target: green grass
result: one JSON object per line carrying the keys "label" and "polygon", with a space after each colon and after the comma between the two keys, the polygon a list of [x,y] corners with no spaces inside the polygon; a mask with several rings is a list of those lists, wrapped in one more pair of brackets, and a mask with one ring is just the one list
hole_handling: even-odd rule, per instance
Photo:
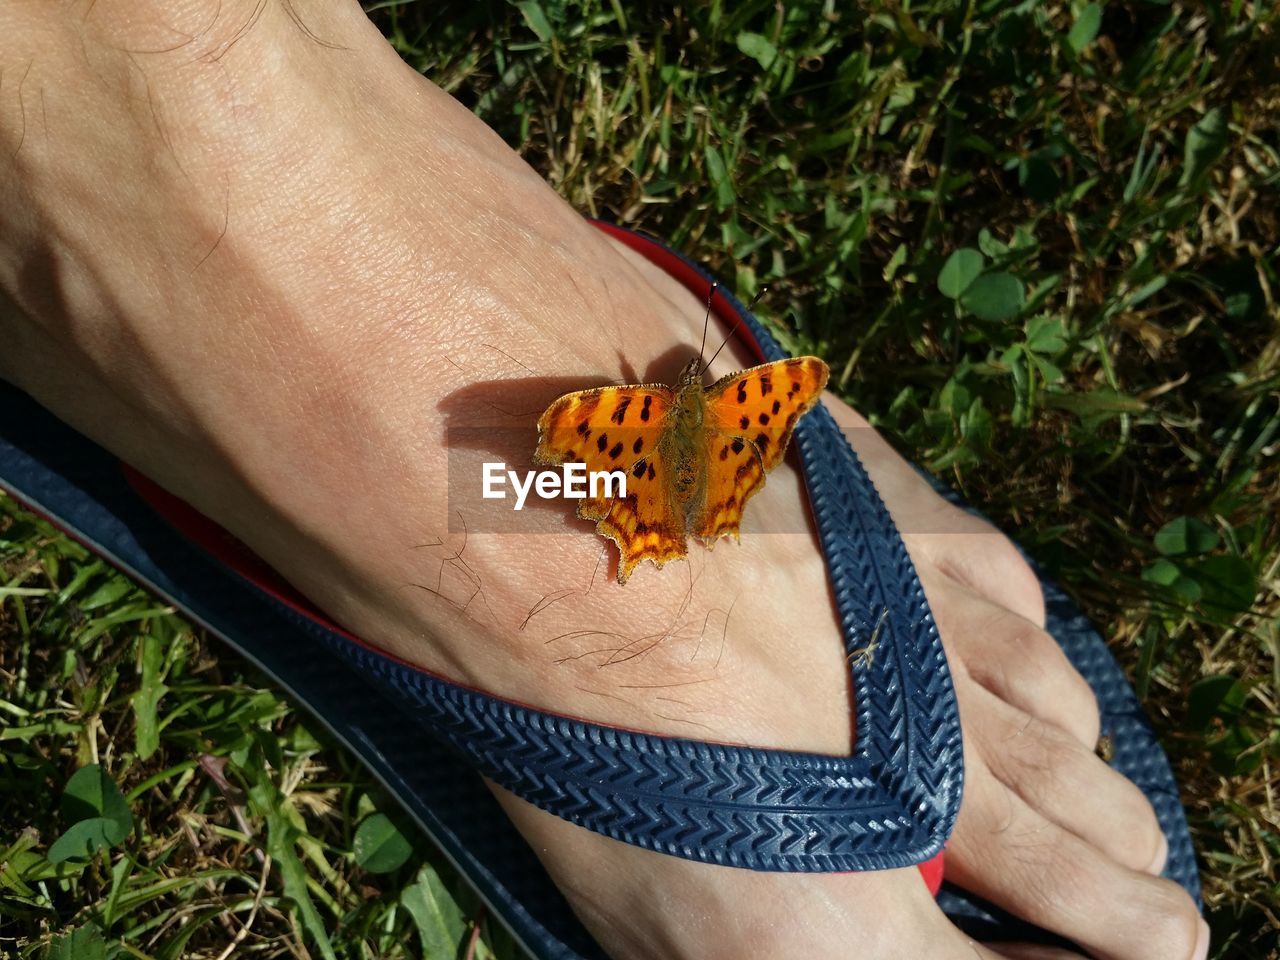
{"label": "green grass", "polygon": [[[1270,935],[1280,915],[1280,721],[1280,315],[1277,274],[1280,96],[1275,15],[1269,4],[919,2],[860,5],[747,3],[680,6],[532,1],[520,3],[377,3],[374,17],[406,59],[477,112],[582,212],[645,228],[713,266],[745,295],[769,285],[761,308],[791,345],[829,358],[837,387],[907,454],[954,484],[1048,565],[1095,619],[1128,669],[1177,767],[1199,850],[1216,957],[1273,958]],[[0,830],[0,951],[59,956],[217,957],[246,928],[240,949],[261,956],[383,957],[510,954],[510,946],[420,839],[388,873],[357,852],[356,830],[378,811],[395,814],[364,773],[248,668],[180,623],[110,570],[5,504],[0,662],[4,802]],[[59,808],[69,776],[96,762],[122,787],[131,820],[129,837],[77,866],[48,859],[75,816]],[[103,935],[98,955],[56,937]]]}

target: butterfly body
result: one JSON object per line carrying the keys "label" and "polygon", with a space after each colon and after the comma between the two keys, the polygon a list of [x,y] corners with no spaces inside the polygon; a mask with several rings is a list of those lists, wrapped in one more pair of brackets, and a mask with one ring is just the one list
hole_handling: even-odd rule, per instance
{"label": "butterfly body", "polygon": [[699,454],[705,443],[706,404],[698,360],[694,360],[686,367],[677,383],[674,408],[670,416],[671,422],[659,445],[659,458],[671,463],[673,492],[687,518],[698,510],[705,496],[705,473],[698,468]]}
{"label": "butterfly body", "polygon": [[542,464],[584,463],[589,471],[624,470],[628,489],[623,497],[589,497],[579,502],[578,517],[597,521],[598,532],[616,542],[620,550],[617,580],[624,584],[634,568],[646,559],[658,566],[686,556],[689,535],[710,546],[726,534],[737,538],[744,505],[763,485],[765,473],[780,463],[797,420],[816,403],[829,377],[826,365],[815,357],[802,357],[761,365],[703,386],[701,358],[689,362],[673,387],[657,384],[605,387],[566,394],[551,404],[539,420],[539,443],[533,459]]}

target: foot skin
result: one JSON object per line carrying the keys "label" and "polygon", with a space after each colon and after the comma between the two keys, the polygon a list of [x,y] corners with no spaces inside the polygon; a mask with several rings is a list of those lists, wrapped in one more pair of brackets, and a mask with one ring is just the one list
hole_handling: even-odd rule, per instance
{"label": "foot skin", "polygon": [[[779,466],[747,512],[776,532],[704,550],[661,572],[646,565],[622,588],[608,579],[604,543],[565,511],[539,509],[527,530],[462,533],[444,430],[496,422],[525,425],[560,391],[644,375],[669,379],[698,347],[703,307],[669,277],[591,228],[471,114],[404,65],[351,2],[309,5],[303,30],[283,5],[242,2],[99,0],[69,9],[22,3],[0,13],[0,197],[1,373],[75,426],[227,526],[341,623],[384,648],[457,680],[548,709],[655,732],[835,753],[850,749],[847,667],[800,481],[792,463]],[[966,793],[947,859],[950,879],[1101,957],[1134,960],[1205,957],[1207,934],[1186,894],[1157,876],[1166,852],[1153,813],[1139,792],[1093,756],[1099,721],[1090,691],[1045,632],[1037,580],[1001,534],[943,503],[856,413],[831,396],[824,401],[844,426],[902,530],[930,601],[955,675],[965,735]],[[947,922],[912,869],[848,875],[761,874],[675,860],[592,835],[498,791],[504,805],[592,931],[615,957],[836,956],[856,937],[864,957],[1067,956],[1030,947],[974,945]],[[752,362],[736,344],[722,354],[713,376]]]}

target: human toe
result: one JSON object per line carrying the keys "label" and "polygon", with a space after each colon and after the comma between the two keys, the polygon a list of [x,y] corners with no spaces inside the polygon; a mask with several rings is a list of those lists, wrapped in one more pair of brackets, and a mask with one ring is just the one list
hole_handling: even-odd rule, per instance
{"label": "human toe", "polygon": [[993,778],[978,776],[966,783],[966,800],[949,851],[948,878],[1014,914],[1077,943],[1099,960],[1191,960],[1203,957],[1207,946],[1202,936],[1201,919],[1189,895],[1175,883],[1125,867],[1089,841],[1053,822]]}

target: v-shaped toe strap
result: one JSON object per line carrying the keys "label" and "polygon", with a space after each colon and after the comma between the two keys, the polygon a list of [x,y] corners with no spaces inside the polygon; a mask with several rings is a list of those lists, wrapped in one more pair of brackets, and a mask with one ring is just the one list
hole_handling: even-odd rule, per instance
{"label": "v-shaped toe strap", "polygon": [[[690,859],[759,870],[854,871],[915,865],[939,854],[953,827],[961,796],[963,763],[958,713],[946,659],[918,578],[902,540],[877,491],[831,415],[819,407],[797,425],[795,436],[850,658],[856,705],[856,743],[851,755],[843,757],[725,745],[619,729],[532,709],[465,688],[328,633],[328,641],[363,671],[378,677],[485,776],[548,812],[624,842]],[[655,259],[705,299],[711,281],[698,268],[639,235],[604,227]],[[781,348],[739,302],[726,295],[722,303],[742,318],[765,361],[784,358]],[[874,657],[853,656],[873,643]]]}

